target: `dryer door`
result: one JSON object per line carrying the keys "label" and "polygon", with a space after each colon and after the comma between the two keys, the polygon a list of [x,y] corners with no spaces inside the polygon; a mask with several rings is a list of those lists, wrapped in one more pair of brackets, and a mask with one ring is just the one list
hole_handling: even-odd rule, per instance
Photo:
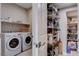
{"label": "dryer door", "polygon": [[27,36],[25,40],[25,43],[29,45],[31,44],[31,37],[29,36]]}
{"label": "dryer door", "polygon": [[10,41],[9,39],[7,43],[6,41],[7,48],[10,50],[14,50],[18,48],[19,48],[19,38],[14,37],[16,38],[11,38]]}

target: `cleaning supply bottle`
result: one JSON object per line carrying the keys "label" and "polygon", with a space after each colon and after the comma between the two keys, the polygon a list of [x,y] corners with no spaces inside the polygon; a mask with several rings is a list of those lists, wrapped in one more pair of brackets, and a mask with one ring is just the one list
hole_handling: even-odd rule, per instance
{"label": "cleaning supply bottle", "polygon": [[64,54],[63,53],[62,49],[63,47],[62,48],[63,44],[61,40],[62,39],[59,39],[58,45],[59,43],[58,47],[58,51],[59,49],[58,54],[60,55]]}

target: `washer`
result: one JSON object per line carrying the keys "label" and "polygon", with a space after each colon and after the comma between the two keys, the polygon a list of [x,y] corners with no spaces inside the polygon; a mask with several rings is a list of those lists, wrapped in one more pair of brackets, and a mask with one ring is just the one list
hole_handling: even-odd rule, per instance
{"label": "washer", "polygon": [[20,53],[21,51],[21,35],[18,33],[2,33],[2,37],[1,42],[2,40],[1,44],[2,42],[1,46],[2,44],[2,55],[5,56],[14,56]]}
{"label": "washer", "polygon": [[32,44],[31,32],[23,32],[25,33],[21,33],[22,37],[22,51],[24,51],[30,48],[31,48]]}

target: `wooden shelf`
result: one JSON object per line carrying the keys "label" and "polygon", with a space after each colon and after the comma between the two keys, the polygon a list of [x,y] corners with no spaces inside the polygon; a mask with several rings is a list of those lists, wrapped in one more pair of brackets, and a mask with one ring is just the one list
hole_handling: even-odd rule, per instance
{"label": "wooden shelf", "polygon": [[76,33],[66,33],[69,34],[78,34]]}
{"label": "wooden shelf", "polygon": [[29,24],[22,23],[16,22],[11,22],[5,21],[1,21],[1,23],[5,23],[14,24],[25,25],[31,25]]}
{"label": "wooden shelf", "polygon": [[72,21],[68,22],[68,24],[77,24],[79,22],[75,21]]}
{"label": "wooden shelf", "polygon": [[67,39],[67,41],[73,41],[78,42],[78,40],[72,39]]}
{"label": "wooden shelf", "polygon": [[46,27],[48,28],[52,28],[54,27],[48,26]]}
{"label": "wooden shelf", "polygon": [[60,19],[58,16],[54,15],[48,15],[49,18],[56,19],[54,18]]}
{"label": "wooden shelf", "polygon": [[51,33],[46,33],[49,34],[53,34]]}
{"label": "wooden shelf", "polygon": [[69,16],[66,18],[77,18],[77,15],[73,16]]}
{"label": "wooden shelf", "polygon": [[18,22],[14,22],[4,21],[0,21],[1,23],[1,28],[2,32],[1,30],[2,33],[7,32],[26,32],[31,31],[30,28],[30,24],[26,24]]}
{"label": "wooden shelf", "polygon": [[66,25],[77,25],[77,23],[75,22],[73,23],[69,23]]}
{"label": "wooden shelf", "polygon": [[58,29],[60,28],[58,27],[53,27],[47,26],[47,28]]}

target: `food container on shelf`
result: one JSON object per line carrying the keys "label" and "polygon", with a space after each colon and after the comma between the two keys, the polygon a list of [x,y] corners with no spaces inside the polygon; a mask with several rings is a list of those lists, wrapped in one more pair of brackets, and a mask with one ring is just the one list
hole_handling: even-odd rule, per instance
{"label": "food container on shelf", "polygon": [[52,34],[48,34],[48,40],[49,44],[52,44],[53,36]]}

